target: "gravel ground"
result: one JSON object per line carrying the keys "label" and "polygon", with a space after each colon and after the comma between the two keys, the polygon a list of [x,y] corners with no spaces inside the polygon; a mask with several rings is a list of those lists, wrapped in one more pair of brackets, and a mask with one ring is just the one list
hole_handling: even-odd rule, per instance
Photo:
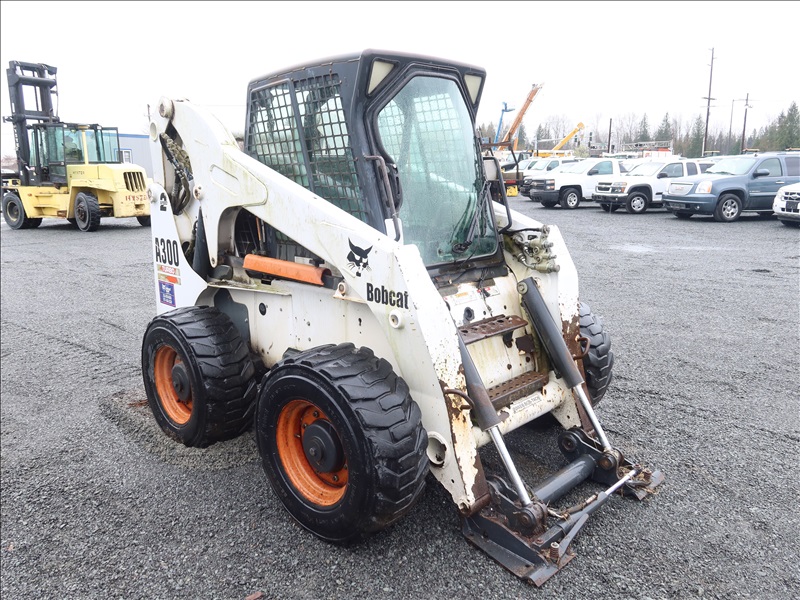
{"label": "gravel ground", "polygon": [[[718,224],[705,217],[681,221],[659,210],[640,215],[606,214],[591,204],[576,210],[551,209],[514,197],[512,207],[561,228],[581,278],[581,296],[606,323],[616,356],[615,380],[597,412],[612,443],[645,465],[663,470],[667,479],[657,495],[642,503],[615,497],[592,518],[573,543],[578,557],[540,589],[520,581],[465,541],[454,506],[436,483],[429,484],[420,502],[406,518],[360,545],[344,549],[318,541],[291,521],[268,486],[250,435],[203,450],[180,447],[160,432],[147,408],[140,372],[140,340],[156,308],[151,287],[150,232],[131,219],[104,219],[100,231],[86,235],[61,222],[47,221],[37,230],[12,231],[2,223],[2,350],[1,593],[4,600],[31,598],[221,599],[422,598],[722,598],[783,599],[800,596],[800,541],[798,463],[800,452],[800,377],[796,359],[800,338],[800,233],[771,219],[746,216],[735,224]],[[525,429],[507,437],[523,476],[560,464],[552,430]]]}

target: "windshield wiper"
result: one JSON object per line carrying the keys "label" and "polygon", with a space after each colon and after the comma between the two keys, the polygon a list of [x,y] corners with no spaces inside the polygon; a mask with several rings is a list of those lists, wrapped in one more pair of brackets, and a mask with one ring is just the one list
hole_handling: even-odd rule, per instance
{"label": "windshield wiper", "polygon": [[474,240],[480,220],[481,216],[485,209],[486,205],[486,201],[489,196],[488,191],[489,185],[489,181],[485,180],[478,198],[476,209],[469,226],[466,237],[463,241],[454,243],[451,250],[455,254],[463,254],[470,247]]}

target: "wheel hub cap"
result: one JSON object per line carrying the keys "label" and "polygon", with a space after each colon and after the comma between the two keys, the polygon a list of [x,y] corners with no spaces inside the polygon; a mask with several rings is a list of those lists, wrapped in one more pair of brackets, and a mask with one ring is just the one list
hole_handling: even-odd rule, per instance
{"label": "wheel hub cap", "polygon": [[182,362],[174,365],[171,372],[172,378],[172,384],[180,402],[186,402],[189,398],[191,394],[191,387],[188,374]]}
{"label": "wheel hub cap", "polygon": [[328,473],[340,470],[344,464],[344,453],[339,438],[330,422],[321,419],[314,422],[304,429],[302,441],[305,456],[314,469],[320,472]]}

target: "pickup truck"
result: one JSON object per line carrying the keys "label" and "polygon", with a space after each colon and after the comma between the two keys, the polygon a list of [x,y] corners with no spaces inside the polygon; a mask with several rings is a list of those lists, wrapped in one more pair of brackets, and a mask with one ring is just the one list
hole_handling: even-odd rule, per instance
{"label": "pickup truck", "polygon": [[623,160],[612,158],[589,158],[575,163],[563,165],[551,174],[533,178],[530,183],[528,195],[533,201],[539,201],[545,208],[551,208],[558,204],[567,209],[574,209],[578,207],[582,200],[591,200],[597,183],[602,180],[606,180],[610,176],[616,178],[627,172],[627,168]]}
{"label": "pickup truck", "polygon": [[662,207],[662,195],[667,189],[669,183],[673,178],[702,174],[715,163],[710,160],[693,160],[676,158],[667,160],[655,160],[638,164],[622,176],[615,179],[606,179],[597,183],[596,189],[592,196],[592,200],[598,203],[605,212],[613,212],[623,206],[628,213],[635,214],[643,213],[650,208]]}
{"label": "pickup truck", "polygon": [[583,159],[575,157],[549,157],[545,158],[533,158],[522,171],[520,176],[521,182],[519,189],[519,193],[523,196],[528,196],[533,179],[544,175],[562,165],[577,162]]}
{"label": "pickup truck", "polygon": [[687,219],[694,214],[712,215],[717,222],[732,222],[738,220],[744,211],[751,211],[766,215],[773,214],[773,201],[779,187],[800,182],[800,152],[766,152],[754,154],[746,154],[719,160],[703,174],[679,179],[671,183],[662,197],[663,206],[678,218]]}

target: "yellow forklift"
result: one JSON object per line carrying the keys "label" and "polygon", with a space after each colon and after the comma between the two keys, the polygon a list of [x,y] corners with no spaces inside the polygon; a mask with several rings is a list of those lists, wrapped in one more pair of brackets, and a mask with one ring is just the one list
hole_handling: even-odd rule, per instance
{"label": "yellow forklift", "polygon": [[150,209],[146,194],[148,179],[145,170],[138,165],[120,162],[118,128],[89,124],[64,123],[57,116],[56,68],[45,64],[11,61],[7,72],[12,114],[2,120],[13,124],[18,172],[2,175],[2,210],[6,223],[13,229],[37,228],[44,218],[64,218],[81,230],[88,232],[98,230],[102,217],[136,217],[141,225],[150,226]]}

